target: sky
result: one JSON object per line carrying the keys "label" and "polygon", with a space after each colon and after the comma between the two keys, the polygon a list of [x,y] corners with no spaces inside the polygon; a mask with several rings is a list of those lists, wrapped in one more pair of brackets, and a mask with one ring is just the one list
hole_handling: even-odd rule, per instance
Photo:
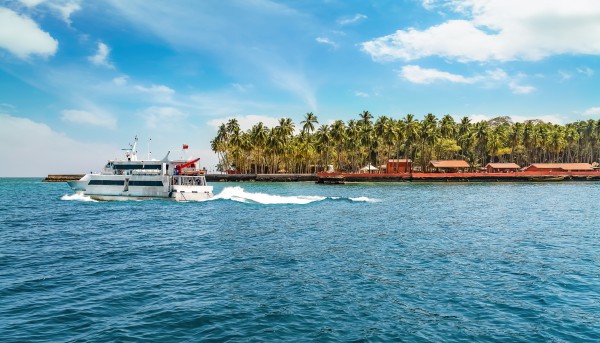
{"label": "sky", "polygon": [[[291,118],[299,128],[307,111],[315,113],[321,125],[358,118],[362,111],[398,119],[410,113],[420,120],[429,112],[440,118],[448,113],[458,120],[468,115],[474,122],[507,115],[515,121],[538,119],[559,124],[600,118],[600,0],[319,0],[287,1],[255,0],[181,0],[163,1],[141,0],[0,0],[0,176],[44,176],[48,174],[97,172],[109,159],[122,158],[122,150],[138,135],[138,155],[160,159],[170,150],[170,158],[201,157],[201,165],[213,172],[218,161],[210,146],[220,124],[236,117],[245,131],[261,120],[267,127],[275,127],[279,118]],[[184,143],[190,146],[184,154],[181,148]]]}

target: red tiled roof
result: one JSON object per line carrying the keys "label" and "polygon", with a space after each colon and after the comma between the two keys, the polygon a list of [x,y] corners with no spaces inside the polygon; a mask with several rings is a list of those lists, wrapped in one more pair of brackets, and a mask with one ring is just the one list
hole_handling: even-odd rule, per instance
{"label": "red tiled roof", "polygon": [[514,163],[489,163],[486,165],[486,169],[489,166],[495,169],[519,169],[521,168],[518,164]]}
{"label": "red tiled roof", "polygon": [[561,169],[566,171],[579,170],[594,170],[591,164],[587,163],[535,163],[531,165],[539,169]]}
{"label": "red tiled roof", "polygon": [[395,162],[404,163],[408,162],[408,163],[412,162],[411,159],[389,159],[388,162]]}
{"label": "red tiled roof", "polygon": [[468,168],[470,167],[468,163],[466,161],[462,160],[433,160],[435,161],[430,161],[430,165],[435,168]]}

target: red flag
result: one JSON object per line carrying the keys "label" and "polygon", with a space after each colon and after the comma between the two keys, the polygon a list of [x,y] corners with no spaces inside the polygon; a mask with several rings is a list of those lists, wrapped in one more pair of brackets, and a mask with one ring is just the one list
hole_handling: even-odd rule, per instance
{"label": "red flag", "polygon": [[187,149],[190,147],[186,144],[183,144],[183,149]]}

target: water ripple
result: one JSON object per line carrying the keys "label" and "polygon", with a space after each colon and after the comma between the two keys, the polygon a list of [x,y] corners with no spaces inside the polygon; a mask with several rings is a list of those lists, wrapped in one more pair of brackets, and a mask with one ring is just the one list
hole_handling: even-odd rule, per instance
{"label": "water ripple", "polygon": [[595,224],[600,220],[600,210],[580,199],[594,196],[600,183],[539,184],[352,184],[336,187],[299,183],[279,184],[249,184],[222,192],[226,187],[216,184],[216,192],[246,199],[183,203],[160,201],[134,202],[90,202],[61,200],[68,191],[65,184],[42,184],[38,180],[0,179],[0,331],[5,342],[30,341],[301,341],[600,341],[600,267],[599,234]]}

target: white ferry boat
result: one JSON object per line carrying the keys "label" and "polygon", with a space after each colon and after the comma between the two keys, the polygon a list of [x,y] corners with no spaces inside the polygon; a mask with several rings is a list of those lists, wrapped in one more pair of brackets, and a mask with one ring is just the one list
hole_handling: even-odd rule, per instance
{"label": "white ferry boat", "polygon": [[109,160],[101,172],[87,174],[77,181],[68,182],[69,186],[76,192],[90,197],[96,200],[132,200],[155,199],[170,199],[178,201],[192,201],[203,200],[213,197],[213,187],[207,185],[204,171],[199,168],[199,158],[190,161],[182,160],[168,160],[169,153],[161,160],[137,160],[137,136],[133,145],[125,151],[126,160]]}

